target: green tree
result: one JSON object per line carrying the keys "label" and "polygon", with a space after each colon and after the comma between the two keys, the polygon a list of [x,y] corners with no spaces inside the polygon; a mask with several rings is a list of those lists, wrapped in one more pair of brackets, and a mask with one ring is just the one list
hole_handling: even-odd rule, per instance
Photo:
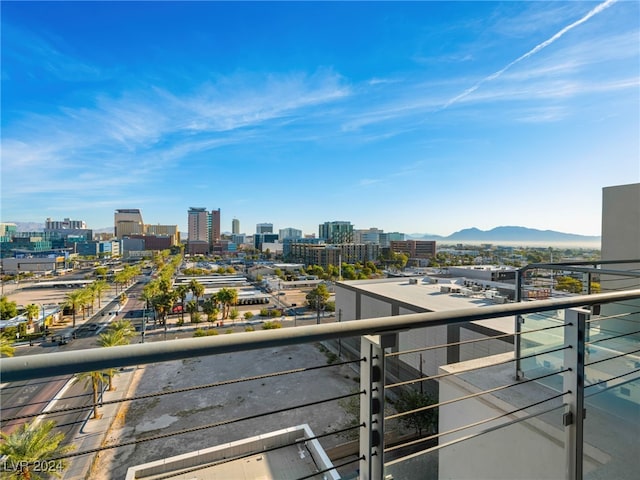
{"label": "green tree", "polygon": [[135,328],[129,320],[122,319],[111,322],[108,327],[107,332],[116,332],[128,341],[136,335]]}
{"label": "green tree", "polygon": [[229,317],[234,323],[239,316],[239,312],[237,308],[233,308],[230,310]]}
{"label": "green tree", "polygon": [[199,298],[204,295],[205,289],[206,288],[195,279],[193,279],[189,284],[189,288],[193,294],[197,305],[199,302]]}
{"label": "green tree", "polygon": [[218,305],[216,300],[214,296],[207,298],[203,304],[203,311],[207,316],[207,321],[211,323],[212,327],[213,322],[217,320],[217,317],[219,313]]}
{"label": "green tree", "polygon": [[[118,328],[111,328],[113,323],[107,331],[99,335],[97,342],[100,347],[110,347],[130,344],[130,338],[129,331],[126,327]],[[104,371],[108,380],[108,390],[113,392],[113,376],[117,373],[117,369],[109,369]],[[119,322],[125,322],[130,324],[130,322],[123,320]]]}
{"label": "green tree", "polygon": [[5,320],[13,318],[17,316],[18,312],[17,303],[14,301],[10,301],[5,295],[0,298],[0,319]]}
{"label": "green tree", "polygon": [[313,289],[306,295],[306,299],[310,309],[322,308],[326,303],[330,297],[330,293],[326,285],[321,282],[318,286]]}
{"label": "green tree", "polygon": [[184,313],[186,305],[185,305],[187,293],[191,290],[190,289],[188,285],[180,284],[175,290],[175,292],[178,298],[180,298],[181,303],[182,307],[181,312],[181,319],[184,324]]}
{"label": "green tree", "polygon": [[223,319],[227,319],[229,317],[230,311],[231,306],[236,304],[238,299],[238,291],[235,289],[223,288],[218,291],[216,295],[218,302],[222,304],[222,313]]}
{"label": "green tree", "polygon": [[189,300],[191,301],[187,302],[186,308],[187,310],[190,314],[191,323],[198,323],[199,321],[198,315],[199,313],[198,308],[198,303],[194,300]]}
{"label": "green tree", "polygon": [[4,335],[0,335],[0,356],[5,357],[13,357],[15,350],[12,344],[11,340]]}
{"label": "green tree", "polygon": [[92,418],[95,419],[99,418],[98,403],[100,385],[106,380],[108,381],[109,376],[106,372],[102,371],[94,371],[90,372],[84,372],[76,375],[76,381],[84,380],[86,386],[91,385],[93,396],[93,411]]}
{"label": "green tree", "polygon": [[72,310],[73,328],[77,327],[76,326],[76,311],[84,305],[86,293],[82,289],[78,289],[65,294],[64,306]]}
{"label": "green tree", "polygon": [[427,433],[431,433],[437,423],[437,413],[435,408],[424,408],[436,403],[430,395],[411,389],[407,389],[401,392],[395,403],[395,406],[398,412],[413,412],[401,417],[401,421],[406,428],[413,428],[419,436],[425,429]]}
{"label": "green tree", "polygon": [[89,290],[93,292],[98,301],[98,308],[101,309],[101,299],[103,294],[106,290],[110,288],[105,280],[96,280],[88,286]]}
{"label": "green tree", "polygon": [[108,268],[102,266],[100,267],[95,268],[94,273],[94,275],[105,280],[107,280],[106,279],[108,272]]}
{"label": "green tree", "polygon": [[34,304],[28,304],[25,308],[25,313],[27,317],[27,321],[29,326],[31,326],[32,325],[34,320],[38,318],[40,311],[40,309],[38,305]]}
{"label": "green tree", "polygon": [[582,282],[579,280],[568,276],[556,277],[556,284],[555,288],[558,290],[565,291],[572,293],[582,293]]}
{"label": "green tree", "polygon": [[75,445],[62,445],[65,435],[61,432],[54,433],[55,421],[46,421],[36,424],[35,421],[30,423],[24,423],[16,430],[10,434],[0,433],[2,440],[0,444],[0,456],[4,456],[5,466],[12,465],[19,466],[16,471],[10,473],[6,472],[7,478],[25,480],[49,479],[51,475],[60,478],[67,465],[66,460],[55,460],[56,468],[49,471],[34,471],[33,466],[36,461],[41,465],[48,460],[57,458],[75,449]]}

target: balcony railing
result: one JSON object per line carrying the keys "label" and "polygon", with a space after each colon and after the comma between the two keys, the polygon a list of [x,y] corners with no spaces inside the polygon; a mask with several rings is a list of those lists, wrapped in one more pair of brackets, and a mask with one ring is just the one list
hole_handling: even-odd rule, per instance
{"label": "balcony railing", "polygon": [[[352,470],[362,479],[416,478],[416,472],[422,472],[420,478],[590,478],[632,478],[637,472],[637,457],[620,445],[606,451],[596,436],[638,438],[638,422],[627,421],[627,416],[637,414],[640,402],[639,311],[635,305],[608,315],[606,307],[640,299],[640,289],[610,293],[583,295],[438,312],[414,314],[234,334],[1,359],[2,382],[17,381],[263,349],[321,342],[341,357],[327,365],[308,366],[126,398],[117,402],[130,402],[199,389],[222,389],[234,384],[307,373],[313,370],[349,365],[359,371],[359,387],[355,392],[334,394],[295,405],[276,408],[139,439],[130,443],[153,442],[172,436],[249,421],[259,422],[268,415],[277,415],[295,408],[313,408],[316,404],[359,398],[361,416],[356,424],[291,441],[287,447],[322,440],[328,436],[355,430],[360,441],[350,458],[301,478],[347,478]],[[495,333],[448,343],[431,342],[417,348],[403,349],[406,337],[439,338],[438,329],[497,319],[509,319],[517,325],[512,333]],[[393,439],[388,432],[399,424],[414,425],[417,434]],[[429,398],[433,401],[406,408],[405,391],[419,392],[418,400]],[[207,468],[250,456],[252,452],[207,461]],[[65,455],[72,458],[126,445],[121,443]],[[606,324],[623,319],[635,328],[607,330]],[[505,339],[519,344],[517,356],[506,347]],[[448,351],[455,349],[459,361],[450,364]],[[283,447],[263,447],[262,452]],[[204,468],[195,464],[190,470]]]}

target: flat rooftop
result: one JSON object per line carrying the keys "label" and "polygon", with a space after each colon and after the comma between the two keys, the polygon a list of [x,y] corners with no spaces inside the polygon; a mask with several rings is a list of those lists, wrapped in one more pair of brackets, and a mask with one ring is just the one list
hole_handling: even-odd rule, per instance
{"label": "flat rooftop", "polygon": [[317,440],[313,440],[314,435],[307,423],[296,426],[220,445],[132,467],[127,472],[126,480],[155,480],[166,479],[169,475],[172,479],[183,480],[272,480],[296,479],[304,477],[315,478],[313,474],[318,472],[317,479],[337,480],[340,478],[320,444]]}
{"label": "flat rooftop", "polygon": [[[490,289],[477,291],[473,291],[470,287],[465,287],[465,280],[471,284],[480,283],[504,290],[513,290],[515,285],[493,282],[480,282],[476,279],[466,279],[461,277],[447,278],[426,277],[422,276],[410,278],[391,278],[387,279],[340,282],[336,286],[368,293],[375,297],[388,300],[395,303],[402,303],[415,307],[416,311],[430,311],[437,312],[460,309],[493,305],[498,303],[496,297],[501,298],[497,290]],[[514,323],[513,316],[482,320],[478,323],[503,333],[514,333]],[[448,288],[449,292],[442,291]]]}

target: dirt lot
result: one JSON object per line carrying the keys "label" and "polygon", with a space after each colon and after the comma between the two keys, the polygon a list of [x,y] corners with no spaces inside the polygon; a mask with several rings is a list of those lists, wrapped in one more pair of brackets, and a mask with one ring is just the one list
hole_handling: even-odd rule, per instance
{"label": "dirt lot", "polygon": [[[336,400],[309,407],[295,408],[299,405],[352,392],[358,389],[358,375],[348,366],[338,366],[210,388],[199,389],[132,402],[124,416],[124,427],[112,433],[112,441],[124,442],[181,430],[207,426],[226,420],[250,416],[275,410],[286,409],[282,413],[241,421],[233,424],[206,428],[188,433],[113,450],[99,462],[104,479],[123,479],[128,467],[304,423],[308,423],[317,435],[344,427],[349,417]],[[130,394],[138,395],[206,384],[232,379],[319,365],[327,365],[328,356],[313,344],[308,344],[154,364],[140,370]],[[328,448],[346,442],[345,437],[333,435],[320,440],[324,447]],[[237,333],[244,336],[252,333]]]}

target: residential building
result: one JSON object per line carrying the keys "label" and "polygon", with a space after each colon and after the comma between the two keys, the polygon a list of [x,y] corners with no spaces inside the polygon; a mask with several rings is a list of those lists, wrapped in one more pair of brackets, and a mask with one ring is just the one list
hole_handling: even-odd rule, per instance
{"label": "residential building", "polygon": [[210,247],[210,226],[211,218],[206,208],[201,208],[191,207],[188,212],[188,236],[187,253],[192,254],[208,254]]}
{"label": "residential building", "polygon": [[237,235],[240,234],[240,222],[238,219],[234,218],[233,217],[232,224],[232,233],[233,235]]}
{"label": "residential building", "polygon": [[384,233],[383,230],[376,228],[370,228],[368,229],[355,229],[353,232],[353,239],[354,243],[376,243],[380,244],[380,236]]}
{"label": "residential building", "polygon": [[323,238],[327,244],[339,244],[354,243],[354,238],[353,225],[347,221],[331,221],[319,225],[319,238]]}
{"label": "residential building", "polygon": [[375,244],[315,244],[293,243],[288,246],[287,250],[289,253],[285,258],[290,261],[303,263],[307,265],[319,265],[326,269],[330,265],[338,266],[344,263],[348,263],[353,264],[358,262],[363,263],[370,261],[375,261],[379,256],[379,245]]}
{"label": "residential building", "polygon": [[283,256],[286,260],[290,260],[292,253],[292,245],[297,244],[315,245],[324,244],[324,240],[313,237],[306,237],[304,238],[288,238],[283,241]]}
{"label": "residential building", "polygon": [[279,240],[280,242],[284,242],[284,240],[291,239],[298,239],[302,238],[302,231],[298,229],[292,228],[286,228],[284,229],[280,229],[279,232]]}
{"label": "residential building", "polygon": [[390,242],[390,247],[392,252],[406,254],[411,259],[429,259],[434,257],[436,253],[436,241],[415,240],[394,241],[396,240]]}

